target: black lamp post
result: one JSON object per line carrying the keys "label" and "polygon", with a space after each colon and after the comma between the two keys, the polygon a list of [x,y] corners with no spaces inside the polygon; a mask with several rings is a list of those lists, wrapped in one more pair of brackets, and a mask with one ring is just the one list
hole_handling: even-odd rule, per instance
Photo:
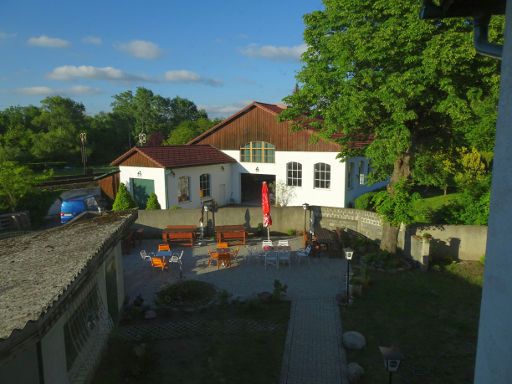
{"label": "black lamp post", "polygon": [[86,174],[86,167],[87,157],[86,150],[87,136],[86,132],[80,132],[79,137],[80,137],[81,147],[81,157],[83,165],[83,170],[85,176]]}
{"label": "black lamp post", "polygon": [[342,249],[344,250],[344,254],[347,261],[347,265],[346,282],[347,301],[347,305],[349,303],[350,299],[349,280],[350,278],[350,263],[354,252],[352,248],[347,247],[347,248]]}
{"label": "black lamp post", "polygon": [[398,372],[401,360],[403,360],[404,357],[399,348],[393,346],[387,347],[379,346],[379,349],[384,359],[384,364],[386,369],[389,373],[389,384],[393,383],[392,382],[392,374]]}

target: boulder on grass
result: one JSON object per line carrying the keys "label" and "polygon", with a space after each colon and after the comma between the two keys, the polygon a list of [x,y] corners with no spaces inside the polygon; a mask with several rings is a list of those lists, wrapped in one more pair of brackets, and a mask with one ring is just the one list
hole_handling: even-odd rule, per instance
{"label": "boulder on grass", "polygon": [[343,345],[348,349],[359,350],[365,347],[366,343],[365,337],[360,333],[355,331],[348,331],[343,334]]}
{"label": "boulder on grass", "polygon": [[364,374],[364,370],[358,363],[352,362],[348,364],[347,369],[347,377],[349,381],[349,383],[357,383],[361,378]]}

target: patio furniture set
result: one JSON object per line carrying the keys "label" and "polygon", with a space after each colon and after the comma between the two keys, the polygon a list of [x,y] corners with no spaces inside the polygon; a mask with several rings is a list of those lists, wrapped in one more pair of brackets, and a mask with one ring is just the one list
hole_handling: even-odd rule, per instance
{"label": "patio furniture set", "polygon": [[172,252],[170,246],[167,244],[159,244],[156,252],[149,252],[148,254],[146,250],[141,250],[140,253],[141,259],[150,263],[153,268],[159,269],[162,271],[169,268],[170,266],[175,265],[177,266],[181,277],[183,272],[182,264],[183,250],[179,251]]}

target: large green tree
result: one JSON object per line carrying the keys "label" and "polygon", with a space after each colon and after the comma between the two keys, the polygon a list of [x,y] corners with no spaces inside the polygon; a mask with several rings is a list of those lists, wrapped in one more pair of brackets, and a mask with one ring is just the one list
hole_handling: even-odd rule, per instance
{"label": "large green tree", "polygon": [[[297,76],[299,88],[284,100],[289,105],[280,118],[294,121],[296,128],[316,128],[319,135],[330,139],[336,132],[341,148],[341,159],[356,155],[366,155],[372,160],[373,180],[383,180],[390,176],[387,199],[381,212],[386,222],[381,247],[395,253],[399,221],[408,220],[406,215],[416,158],[429,154],[442,152],[475,138],[475,132],[484,129],[486,137],[481,146],[492,144],[499,71],[497,61],[476,54],[472,41],[472,24],[466,20],[460,19],[425,21],[419,19],[420,1],[344,0],[324,0],[325,9],[305,15],[304,39],[308,50],[301,56],[305,64]],[[493,21],[490,33],[493,39],[501,39],[503,19]],[[361,150],[350,143],[367,140],[372,143]]]}
{"label": "large green tree", "polygon": [[32,147],[32,153],[37,159],[47,161],[63,161],[80,162],[80,132],[84,131],[88,128],[84,105],[71,99],[58,96],[45,97],[41,102],[40,114],[32,121],[38,130],[34,133]]}
{"label": "large green tree", "polygon": [[214,125],[219,121],[217,120],[210,120],[206,118],[201,118],[195,121],[187,120],[180,123],[171,133],[165,143],[167,145],[176,145],[185,144]]}
{"label": "large green tree", "polygon": [[113,108],[113,112],[125,118],[129,121],[132,138],[137,139],[140,132],[144,132],[148,134],[155,132],[161,132],[166,138],[171,132],[171,131],[183,121],[188,120],[194,121],[198,119],[207,117],[206,112],[199,110],[193,102],[184,98],[176,97],[172,99],[163,97],[154,93],[150,90],[142,87],[138,87],[135,92],[129,90],[113,96],[114,100],[112,103]]}

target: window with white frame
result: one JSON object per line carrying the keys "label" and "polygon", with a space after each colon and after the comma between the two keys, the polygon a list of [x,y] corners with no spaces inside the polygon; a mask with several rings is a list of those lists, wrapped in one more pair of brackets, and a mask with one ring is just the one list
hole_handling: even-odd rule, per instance
{"label": "window with white frame", "polygon": [[353,187],[353,168],[354,166],[352,162],[348,162],[347,165],[347,188],[349,188],[349,189]]}
{"label": "window with white frame", "polygon": [[364,161],[361,160],[359,163],[358,173],[359,177],[359,183],[360,185],[364,185],[366,182],[366,176],[364,166]]}
{"label": "window with white frame", "polygon": [[206,197],[210,197],[211,195],[210,178],[210,174],[201,174],[200,177],[200,196],[201,198]]}
{"label": "window with white frame", "polygon": [[250,162],[271,163],[275,163],[275,146],[269,143],[261,141],[254,141],[245,145],[240,148],[240,162]]}
{"label": "window with white frame", "polygon": [[301,163],[295,162],[288,162],[287,165],[287,185],[290,186],[302,186],[302,167]]}
{"label": "window with white frame", "polygon": [[190,196],[189,177],[187,176],[180,176],[178,180],[178,202],[185,202],[190,201]]}
{"label": "window with white frame", "polygon": [[326,189],[330,188],[330,182],[331,176],[330,165],[325,163],[316,163],[314,166],[314,188],[322,188]]}

